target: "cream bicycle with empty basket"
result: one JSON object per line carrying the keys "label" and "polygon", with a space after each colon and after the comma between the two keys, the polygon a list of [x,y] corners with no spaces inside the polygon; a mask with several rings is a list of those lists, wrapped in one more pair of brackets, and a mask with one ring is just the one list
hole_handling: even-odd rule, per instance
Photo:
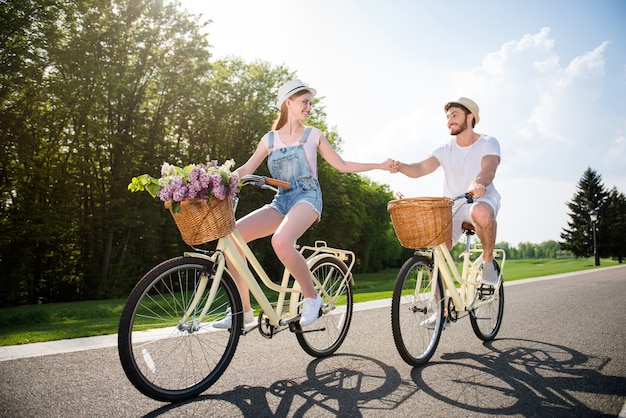
{"label": "cream bicycle with empty basket", "polygon": [[[233,201],[227,199],[221,202],[211,198],[210,204],[197,205],[200,215],[183,206],[183,216],[187,212],[192,219],[174,217],[184,240],[194,248],[182,256],[165,261],[148,272],[132,290],[121,315],[118,338],[119,356],[125,373],[134,386],[145,395],[160,401],[179,401],[195,397],[210,387],[227,368],[236,350],[240,337],[257,328],[264,337],[271,338],[278,332],[287,329],[294,333],[301,347],[311,356],[322,357],[333,354],[344,341],[350,325],[353,311],[352,277],[351,272],[355,259],[353,252],[329,247],[319,240],[314,246],[302,246],[299,251],[306,257],[316,290],[323,298],[320,316],[313,324],[302,328],[299,323],[302,294],[293,277],[285,270],[279,285],[273,282],[236,229],[234,220],[237,198]],[[226,264],[226,256],[245,280],[252,295],[261,308],[257,323],[246,328],[243,322],[243,307],[239,291]],[[289,183],[249,174],[241,179],[242,186],[251,185],[276,191],[276,187],[289,187]],[[212,324],[225,318],[228,310],[232,313],[232,326],[229,330],[213,328]],[[217,239],[216,249],[209,251],[200,250],[193,246]],[[276,294],[276,302],[268,300],[252,271],[268,289]],[[242,248],[247,261],[242,258],[236,247]],[[198,236],[198,227],[203,233]]]}
{"label": "cream bicycle with empty basket", "polygon": [[447,324],[468,315],[475,335],[483,341],[495,339],[501,325],[504,307],[504,292],[502,284],[502,276],[506,255],[503,249],[494,249],[494,257],[501,259],[497,269],[499,282],[494,286],[485,286],[480,283],[482,248],[472,245],[473,226],[464,223],[465,249],[462,255],[462,269],[460,273],[446,245],[451,236],[453,201],[464,199],[471,204],[473,200],[470,195],[466,194],[453,198],[414,198],[400,199],[389,202],[388,209],[397,235],[403,246],[418,250],[403,265],[398,273],[393,293],[391,314],[394,342],[403,360],[414,367],[427,363],[436,350],[443,330]]}

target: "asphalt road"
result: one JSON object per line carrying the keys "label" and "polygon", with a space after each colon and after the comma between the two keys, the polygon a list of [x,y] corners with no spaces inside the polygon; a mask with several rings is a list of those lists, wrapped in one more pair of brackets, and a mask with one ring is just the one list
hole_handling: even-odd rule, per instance
{"label": "asphalt road", "polygon": [[[115,346],[87,350],[90,339],[74,344],[73,352],[45,355],[35,354],[24,345],[16,356],[14,348],[0,349],[0,416],[5,417],[242,417],[318,417],[334,416],[357,417],[403,417],[412,416],[457,417],[501,416],[522,417],[565,417],[626,416],[626,266],[540,280],[531,280],[505,285],[505,318],[497,340],[484,344],[474,336],[468,319],[464,318],[444,331],[441,342],[432,360],[422,368],[412,368],[403,362],[395,349],[390,328],[390,310],[388,306],[372,308],[360,305],[347,338],[337,354],[325,359],[314,359],[303,352],[293,335],[284,331],[268,341],[255,332],[242,338],[237,352],[229,368],[216,384],[198,398],[182,404],[166,404],[144,397],[128,382],[120,366]],[[58,344],[38,347],[62,347]]]}

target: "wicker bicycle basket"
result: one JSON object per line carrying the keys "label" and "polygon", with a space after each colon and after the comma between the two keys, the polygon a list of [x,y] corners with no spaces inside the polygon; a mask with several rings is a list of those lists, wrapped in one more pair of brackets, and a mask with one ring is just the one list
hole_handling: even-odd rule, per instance
{"label": "wicker bicycle basket", "polygon": [[225,236],[232,232],[235,228],[235,222],[232,199],[228,199],[220,200],[215,198],[210,198],[206,203],[201,199],[182,200],[180,203],[182,213],[174,213],[170,202],[165,202],[165,207],[169,209],[180,232],[185,243],[191,246],[202,244]]}
{"label": "wicker bicycle basket", "polygon": [[451,239],[452,231],[452,200],[448,198],[438,198],[422,197],[420,198],[407,198],[390,201],[387,209],[389,213],[397,236],[402,246],[413,249],[431,247],[443,243]]}

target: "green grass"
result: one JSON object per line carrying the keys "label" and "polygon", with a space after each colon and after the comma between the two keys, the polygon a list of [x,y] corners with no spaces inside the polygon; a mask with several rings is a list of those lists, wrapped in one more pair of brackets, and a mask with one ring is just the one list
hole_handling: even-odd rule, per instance
{"label": "green grass", "polygon": [[[116,333],[119,319],[125,299],[20,306],[0,309],[0,346],[22,344]],[[505,281],[524,279],[596,268],[593,264],[593,259],[531,259],[527,260],[507,260],[505,267]],[[354,302],[363,302],[391,297],[398,269],[390,269],[381,272],[355,275]],[[616,261],[602,259],[600,267],[618,265]]]}
{"label": "green grass", "polygon": [[31,343],[81,337],[111,334],[116,332],[117,323],[125,302],[124,299],[89,301],[36,305],[30,305],[0,309],[0,346]]}

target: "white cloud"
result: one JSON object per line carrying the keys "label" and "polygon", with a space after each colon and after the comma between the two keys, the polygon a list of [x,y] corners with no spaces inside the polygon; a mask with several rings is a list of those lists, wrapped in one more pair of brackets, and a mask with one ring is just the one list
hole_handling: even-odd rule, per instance
{"label": "white cloud", "polygon": [[557,85],[567,85],[571,82],[581,78],[597,78],[605,75],[603,54],[610,42],[605,41],[595,49],[573,59],[566,69],[566,76]]}

